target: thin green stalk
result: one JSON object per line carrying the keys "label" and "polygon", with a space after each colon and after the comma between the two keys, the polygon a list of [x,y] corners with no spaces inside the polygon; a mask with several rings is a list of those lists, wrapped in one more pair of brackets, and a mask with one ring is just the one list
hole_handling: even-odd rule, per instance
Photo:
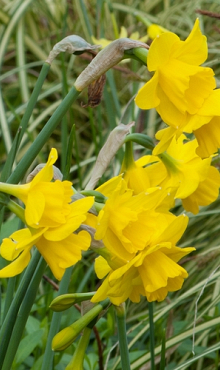
{"label": "thin green stalk", "polygon": [[[119,38],[119,31],[116,19],[114,12],[110,10],[110,12],[112,23],[113,28],[114,32],[114,36],[116,40],[117,39]],[[109,1],[108,4],[109,6]]]}
{"label": "thin green stalk", "polygon": [[60,105],[48,121],[35,140],[29,148],[21,160],[18,164],[15,170],[11,175],[8,180],[9,183],[16,183],[20,181],[31,164],[45,144],[57,126],[60,122],[62,118],[72,104],[76,99],[80,93],[74,86],[73,86]]}
{"label": "thin green stalk", "polygon": [[71,167],[72,151],[75,135],[75,125],[74,123],[69,134],[69,138],[67,147],[66,158],[65,165],[63,173],[63,178],[64,180],[68,180],[69,179],[70,169]]}
{"label": "thin green stalk", "polygon": [[79,292],[82,292],[86,284],[89,280],[92,273],[94,269],[94,268],[93,264],[92,264],[87,271],[83,278],[80,282],[77,289],[76,290],[77,294]]}
{"label": "thin green stalk", "polygon": [[121,172],[123,172],[135,166],[134,158],[133,153],[133,143],[130,141],[129,141],[125,143],[125,154],[123,159]]}
{"label": "thin green stalk", "polygon": [[[62,120],[61,127],[61,149],[62,147],[61,154],[61,172],[63,173],[65,168],[66,162],[67,156],[66,158],[67,152],[68,132],[68,124],[67,117],[68,116],[64,115]],[[62,94],[64,98],[67,95],[68,91],[68,87],[66,71],[65,64],[64,55],[65,54],[61,53],[62,77],[63,87],[63,89]]]}
{"label": "thin green stalk", "polygon": [[128,346],[126,328],[126,318],[125,307],[125,303],[124,303],[119,306],[115,306],[117,322],[118,336],[119,340],[119,344],[121,359],[121,369],[124,370],[130,370],[130,364]]}
{"label": "thin green stalk", "polygon": [[15,284],[17,277],[13,277],[9,279],[7,286],[6,296],[5,299],[4,310],[2,320],[3,322],[5,318],[10,307],[11,303],[13,299],[14,290],[15,288]]}
{"label": "thin green stalk", "polygon": [[9,41],[12,34],[16,25],[20,19],[24,14],[33,1],[34,0],[19,0],[21,1],[17,2],[17,6],[14,10],[12,15],[7,23],[7,26],[5,26],[4,32],[2,36],[0,47],[0,70],[2,69],[2,65],[4,61],[4,56],[6,52],[7,46],[9,45]]}
{"label": "thin green stalk", "polygon": [[90,336],[92,329],[86,326],[76,348],[72,359],[68,365],[65,369],[66,370],[83,370],[83,364],[85,353],[87,347],[89,342]]}
{"label": "thin green stalk", "polygon": [[21,129],[20,127],[17,131],[10,150],[8,154],[2,171],[0,177],[0,181],[3,182],[7,181],[8,177],[9,177],[12,170],[16,155],[19,145],[19,138],[21,133]]}
{"label": "thin green stalk", "polygon": [[162,339],[161,350],[161,355],[160,366],[160,370],[164,370],[166,365],[166,333],[164,328],[163,333]]}
{"label": "thin green stalk", "polygon": [[35,85],[29,101],[27,107],[20,123],[21,131],[18,144],[19,145],[23,136],[27,129],[29,120],[33,111],[40,93],[44,82],[49,72],[51,66],[48,62],[44,62],[42,66],[41,70]]}
{"label": "thin green stalk", "polygon": [[25,218],[24,208],[23,208],[15,202],[11,200],[10,199],[7,205],[7,208],[13,213],[17,215],[24,224],[25,224],[26,221]]}
{"label": "thin green stalk", "polygon": [[11,336],[16,319],[19,309],[24,297],[26,292],[28,289],[32,277],[40,259],[40,253],[36,250],[28,266],[20,283],[17,291],[15,295],[12,303],[9,309],[2,326],[0,332],[0,370],[2,367],[8,346],[11,339]]}
{"label": "thin green stalk", "polygon": [[[59,330],[62,313],[63,312],[54,312],[53,314],[49,332],[47,339],[46,349],[45,350],[43,362],[41,369],[42,370],[53,370],[53,363],[54,353],[51,348],[52,338],[56,335]],[[59,287],[58,296],[67,293],[72,272],[72,267],[68,269],[67,269],[62,279]]]}
{"label": "thin green stalk", "polygon": [[11,369],[12,364],[22,337],[23,332],[32,307],[34,303],[39,286],[41,280],[46,266],[46,261],[41,257],[37,266],[36,269],[24,298],[17,316],[10,341],[8,345],[7,351],[3,365],[0,370],[6,370]]}
{"label": "thin green stalk", "polygon": [[80,153],[79,148],[80,146],[79,135],[77,135],[75,123],[73,127],[74,144],[75,152],[75,156],[77,167],[77,175],[79,183],[79,187],[81,190],[82,186],[82,172],[80,164]]}
{"label": "thin green stalk", "polygon": [[86,8],[85,4],[83,0],[76,0],[75,4],[77,8],[78,12],[78,15],[83,27],[84,33],[85,33],[87,42],[91,42],[91,35],[93,34],[91,25]]}
{"label": "thin green stalk", "polygon": [[148,302],[149,308],[149,315],[150,333],[150,343],[151,361],[151,370],[155,370],[155,356],[154,351],[155,347],[154,334],[154,328],[153,311],[153,302]]}
{"label": "thin green stalk", "polygon": [[144,64],[146,65],[147,64],[147,60],[148,50],[144,48],[135,48],[130,51],[128,49],[124,54],[126,59],[127,58],[130,56],[130,57],[136,59],[140,61]]}
{"label": "thin green stalk", "polygon": [[[16,137],[13,142],[9,153],[6,160],[1,176],[1,181],[6,181],[6,180],[10,173],[14,160],[17,151],[21,142],[23,136],[27,129],[29,120],[30,118],[37,101],[39,95],[43,84],[47,76],[50,69],[50,64],[49,64],[45,62],[43,65],[37,81],[29,101],[23,117],[20,123]],[[14,181],[15,184],[15,182],[19,182],[22,177],[22,176],[17,180],[19,181]],[[9,182],[13,183],[13,180],[11,180],[7,182]],[[27,169],[23,172],[25,173]],[[13,175],[12,174],[12,179],[13,179]]]}

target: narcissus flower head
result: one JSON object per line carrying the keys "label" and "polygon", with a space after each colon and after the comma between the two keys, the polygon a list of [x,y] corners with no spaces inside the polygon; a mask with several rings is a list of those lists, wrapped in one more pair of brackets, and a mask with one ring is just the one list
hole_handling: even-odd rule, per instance
{"label": "narcissus flower head", "polygon": [[[212,91],[208,98],[204,102],[202,106],[197,112],[196,114],[189,114],[185,115],[184,120],[182,120],[183,124],[180,124],[181,120],[181,116],[177,121],[178,123],[178,127],[171,124],[171,126],[161,130],[156,133],[156,138],[159,142],[153,151],[153,154],[157,155],[161,153],[166,150],[169,146],[173,138],[178,139],[182,133],[194,134],[198,142],[198,146],[195,152],[202,158],[206,158],[217,152],[217,151],[220,146],[220,107],[219,103],[220,97],[220,90],[217,89]],[[168,110],[167,115],[164,119],[167,124],[170,125],[170,118]]]}
{"label": "narcissus flower head", "polygon": [[[211,166],[211,157],[202,159],[197,155],[198,142],[195,140],[185,142],[186,137],[182,134],[177,141],[174,136],[166,152],[157,155],[145,155],[135,162],[131,162],[131,167],[127,168],[123,176],[129,188],[133,188],[135,193],[146,191],[150,188],[155,187],[161,187],[161,189],[167,189],[167,192],[172,192],[175,199],[182,199],[182,203],[186,210],[194,213],[198,213],[200,205],[207,205],[211,203],[218,197],[220,182],[220,175],[217,169]],[[200,192],[203,188],[203,194]],[[209,183],[210,188],[207,187]],[[135,180],[138,181],[137,185]],[[172,206],[170,202],[170,208]]]}
{"label": "narcissus flower head", "polygon": [[188,114],[195,114],[202,106],[205,100],[210,94],[216,86],[213,69],[199,66],[207,59],[207,45],[206,38],[200,31],[198,18],[191,33],[185,41],[181,41],[176,34],[169,32],[162,34],[153,41],[150,47],[147,59],[147,65],[149,71],[155,72],[151,80],[144,85],[139,91],[135,100],[137,105],[142,109],[156,108],[163,120],[168,124],[178,128],[180,125],[184,124]]}
{"label": "narcissus flower head", "polygon": [[[100,256],[96,259],[95,266],[96,275],[101,279],[106,277],[102,284],[93,297],[91,302],[98,302],[108,297],[114,305],[118,305],[128,299],[134,302],[139,302],[141,295],[146,297],[149,301],[163,301],[169,292],[181,289],[184,280],[188,275],[185,269],[176,263],[183,257],[195,249],[193,248],[180,248],[176,246],[176,243],[182,235],[187,225],[188,221],[187,216],[181,216],[177,217],[173,216],[173,218],[168,218],[166,225],[156,218],[152,221],[158,229],[156,233],[153,233],[150,240],[146,237],[149,227],[145,232],[146,242],[145,246],[142,250],[138,250],[128,258],[126,254],[121,254],[120,259],[113,250],[111,259],[106,260]],[[117,252],[117,245],[113,245],[113,249]],[[138,228],[136,231],[138,236]]]}
{"label": "narcissus flower head", "polygon": [[92,299],[92,302],[98,302],[108,297],[114,304],[118,305],[129,298],[134,302],[139,302],[141,295],[146,296],[149,301],[163,300],[169,291],[174,291],[181,288],[184,280],[188,275],[184,268],[177,264],[180,258],[191,252],[194,248],[181,249],[175,245],[185,230],[189,219],[184,215],[177,217],[170,213],[163,204],[167,197],[167,191],[157,187],[149,189],[136,195],[127,186],[126,181],[121,175],[108,181],[97,189],[108,198],[98,216],[95,236],[95,240],[102,240],[108,252],[100,250],[100,256],[96,259],[95,268],[97,275],[100,279],[106,278]]}
{"label": "narcissus flower head", "polygon": [[56,150],[52,149],[46,165],[34,178],[30,183],[23,185],[0,184],[0,190],[17,197],[23,201],[26,207],[24,211],[24,219],[28,228],[17,231],[8,238],[4,239],[0,249],[1,257],[13,262],[0,271],[0,277],[9,277],[14,276],[22,272],[29,262],[31,256],[30,251],[33,245],[35,245],[49,265],[55,277],[59,280],[62,278],[66,268],[71,266],[81,259],[81,251],[89,249],[91,237],[85,230],[77,234],[73,234],[87,217],[87,213],[94,201],[93,197],[83,198],[71,203],[71,196],[73,193],[71,182],[67,181],[61,182],[59,179],[54,182],[50,182],[53,176],[53,164],[56,160],[57,156]]}

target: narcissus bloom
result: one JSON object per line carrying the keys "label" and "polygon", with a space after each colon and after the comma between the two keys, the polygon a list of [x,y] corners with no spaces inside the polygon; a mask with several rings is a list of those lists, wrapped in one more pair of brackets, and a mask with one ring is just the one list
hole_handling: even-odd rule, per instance
{"label": "narcissus bloom", "polygon": [[[166,152],[155,156],[147,155],[134,162],[131,157],[130,165],[128,161],[128,168],[124,168],[124,172],[123,176],[129,188],[134,190],[135,195],[145,191],[149,188],[156,187],[160,187],[168,191],[172,192],[175,199],[182,199],[182,203],[186,210],[197,214],[199,210],[199,205],[203,206],[212,203],[218,197],[220,184],[220,175],[217,169],[211,166],[211,157],[202,159],[196,154],[198,144],[196,140],[185,142],[184,144],[185,136],[181,135],[178,140],[173,138]],[[203,194],[201,191],[203,188]]]}
{"label": "narcissus bloom", "polygon": [[100,248],[100,256],[96,259],[95,268],[98,277],[102,279],[107,276],[102,284],[92,299],[92,302],[98,302],[108,297],[114,304],[118,305],[129,298],[134,302],[139,302],[141,295],[146,296],[149,301],[162,301],[169,291],[174,291],[181,288],[184,280],[188,275],[184,268],[177,264],[180,258],[191,252],[194,248],[181,249],[175,245],[185,230],[189,219],[185,216],[176,217],[163,208],[163,203],[167,196],[167,192],[157,188],[150,188],[146,191],[136,195],[127,186],[121,175],[108,181],[96,190],[105,195],[108,199],[98,216],[95,236],[95,240],[102,240],[107,250]]}
{"label": "narcissus bloom", "polygon": [[199,28],[199,21],[197,19],[191,33],[185,41],[181,41],[178,36],[170,32],[164,33],[155,39],[152,43],[150,47],[147,59],[147,64],[149,72],[155,72],[153,77],[140,89],[135,100],[137,105],[142,109],[148,109],[155,108],[166,123],[176,128],[180,127],[186,123],[188,113],[192,115],[196,114],[216,86],[213,69],[199,66],[207,59],[207,45],[206,38],[201,32]]}
{"label": "narcissus bloom", "polygon": [[[96,259],[95,266],[96,275],[101,279],[106,277],[102,284],[93,297],[91,302],[98,302],[108,297],[114,305],[118,305],[128,299],[134,302],[139,302],[141,295],[146,297],[149,301],[163,301],[169,292],[181,289],[184,280],[188,275],[185,269],[176,263],[183,257],[195,249],[193,248],[180,248],[176,246],[176,242],[178,241],[185,230],[188,220],[186,216],[181,216],[177,217],[173,216],[164,223],[157,219],[152,220],[152,225],[157,226],[157,232],[152,233],[150,240],[147,236],[150,226],[149,224],[144,233],[142,232],[142,237],[146,239],[145,247],[141,250],[137,249],[133,256],[129,257],[122,253],[120,257],[112,252],[112,257],[107,260],[100,256]],[[117,247],[112,239],[112,247],[117,253]],[[139,236],[138,227],[134,232]]]}
{"label": "narcissus bloom", "polygon": [[23,185],[0,184],[0,190],[4,192],[15,196],[22,200],[26,207],[24,211],[24,216],[25,222],[28,228],[17,231],[8,238],[4,239],[0,249],[1,256],[6,259],[13,262],[0,271],[0,277],[9,277],[14,276],[22,272],[29,262],[31,256],[30,251],[33,245],[37,245],[36,246],[49,265],[55,277],[60,281],[66,269],[81,259],[81,251],[89,249],[91,237],[85,230],[77,234],[73,234],[87,217],[87,213],[94,201],[92,197],[84,198],[71,203],[71,196],[73,193],[71,182],[57,180],[54,182],[50,182],[53,176],[53,164],[57,158],[57,153],[55,149],[52,149],[47,163],[44,168],[40,171],[30,183]]}
{"label": "narcissus bloom", "polygon": [[[185,115],[185,119],[184,124],[180,125],[176,127],[171,126],[162,130],[158,131],[155,136],[160,141],[153,151],[153,154],[157,155],[161,153],[167,149],[170,143],[175,136],[176,140],[183,132],[191,134],[192,133],[194,134],[198,142],[198,146],[195,152],[202,158],[206,158],[217,152],[217,151],[220,146],[220,107],[219,103],[220,97],[220,89],[216,90],[213,90],[202,106],[197,113],[193,115],[189,114]],[[166,123],[170,124],[169,123],[169,114],[166,118]]]}

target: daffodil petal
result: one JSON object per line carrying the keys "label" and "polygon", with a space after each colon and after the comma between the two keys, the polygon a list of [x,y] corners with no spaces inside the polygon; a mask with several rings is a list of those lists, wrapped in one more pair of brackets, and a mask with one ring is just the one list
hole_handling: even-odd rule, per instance
{"label": "daffodil petal", "polygon": [[158,80],[158,73],[156,72],[152,78],[139,90],[137,95],[135,99],[135,102],[139,108],[144,109],[149,109],[157,107],[160,103],[160,98],[159,100],[157,92]]}
{"label": "daffodil petal", "polygon": [[37,174],[31,182],[31,186],[33,186],[37,183],[42,182],[40,181],[49,182],[53,177],[53,165],[56,161],[58,157],[57,150],[54,148],[52,148],[49,155],[48,160],[46,164],[42,169],[42,170],[37,173]]}
{"label": "daffodil petal", "polygon": [[78,235],[73,234],[69,235],[66,239],[59,241],[52,241],[48,240],[43,237],[41,239],[36,245],[39,251],[42,255],[51,269],[55,277],[60,281],[66,269],[67,268],[73,265],[81,259],[81,251],[88,249],[90,245],[91,239],[90,235],[85,231],[81,231]]}
{"label": "daffodil petal", "polygon": [[148,70],[150,71],[154,71],[162,66],[168,62],[170,58],[170,55],[175,45],[175,47],[177,46],[180,41],[179,37],[173,33],[169,32],[162,34],[154,39],[150,47],[147,59]]}
{"label": "daffodil petal", "polygon": [[201,65],[206,60],[208,55],[207,40],[206,36],[202,35],[201,31],[199,27],[199,19],[196,19],[194,26],[191,32],[185,41],[181,41],[176,49],[173,50],[172,57],[177,58],[183,61],[184,62],[195,65]]}
{"label": "daffodil petal", "polygon": [[27,266],[30,260],[31,256],[29,247],[22,252],[20,254],[15,260],[8,265],[2,269],[0,271],[0,278],[6,278],[15,276],[21,273]]}
{"label": "daffodil petal", "polygon": [[101,256],[100,256],[95,259],[95,270],[96,274],[99,279],[103,279],[111,270],[111,268],[108,264],[106,260]]}

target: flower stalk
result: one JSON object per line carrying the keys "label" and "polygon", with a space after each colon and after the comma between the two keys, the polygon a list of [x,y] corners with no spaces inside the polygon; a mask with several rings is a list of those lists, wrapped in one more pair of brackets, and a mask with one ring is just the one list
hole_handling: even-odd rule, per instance
{"label": "flower stalk", "polygon": [[130,364],[128,346],[126,328],[126,318],[125,303],[124,303],[119,306],[115,306],[116,317],[117,321],[118,335],[120,351],[121,359],[121,369],[124,370],[130,370]]}
{"label": "flower stalk", "polygon": [[72,359],[68,365],[65,369],[66,370],[83,370],[83,363],[85,355],[85,352],[89,342],[90,336],[92,329],[88,327],[85,327],[83,331],[83,333],[80,339]]}
{"label": "flower stalk", "polygon": [[26,292],[28,290],[31,283],[31,279],[35,271],[40,260],[40,253],[36,250],[33,257],[30,262],[20,283],[15,295],[12,303],[9,309],[1,328],[0,333],[0,370],[2,367],[8,346],[11,339],[12,332],[17,318],[17,315],[21,305]]}

